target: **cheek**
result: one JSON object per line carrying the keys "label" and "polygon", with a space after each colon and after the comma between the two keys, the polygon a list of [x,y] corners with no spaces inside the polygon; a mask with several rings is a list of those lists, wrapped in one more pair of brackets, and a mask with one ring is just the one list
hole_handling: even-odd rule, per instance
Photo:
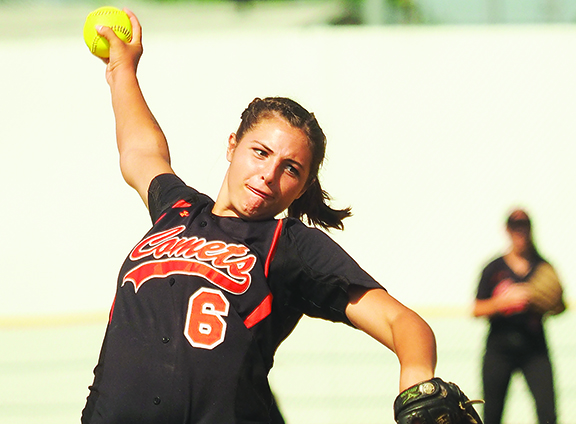
{"label": "cheek", "polygon": [[299,197],[301,193],[304,188],[305,184],[300,181],[296,181],[290,178],[287,178],[288,181],[285,181],[282,185],[282,191],[284,195],[292,201]]}
{"label": "cheek", "polygon": [[523,247],[527,246],[528,245],[528,241],[525,237],[519,236],[515,236],[517,237],[513,238],[513,243],[518,246]]}
{"label": "cheek", "polygon": [[229,171],[233,181],[237,183],[246,175],[251,167],[249,161],[245,159],[242,155],[237,153],[233,158],[234,159],[230,162]]}

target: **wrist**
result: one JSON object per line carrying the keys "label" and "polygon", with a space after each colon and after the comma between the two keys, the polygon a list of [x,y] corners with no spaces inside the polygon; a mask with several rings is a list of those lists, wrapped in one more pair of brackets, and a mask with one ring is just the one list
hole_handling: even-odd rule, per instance
{"label": "wrist", "polygon": [[424,381],[431,380],[434,376],[434,371],[430,369],[425,368],[419,369],[401,370],[399,387],[400,393],[408,388]]}
{"label": "wrist", "polygon": [[137,83],[136,67],[129,64],[126,64],[118,66],[109,66],[107,72],[107,80],[112,89],[117,85],[124,86],[131,83]]}

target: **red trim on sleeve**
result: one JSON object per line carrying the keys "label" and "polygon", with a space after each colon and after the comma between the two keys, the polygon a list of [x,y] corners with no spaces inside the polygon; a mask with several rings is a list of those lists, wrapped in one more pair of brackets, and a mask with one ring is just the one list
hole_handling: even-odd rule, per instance
{"label": "red trim on sleeve", "polygon": [[273,297],[271,292],[261,303],[244,321],[245,326],[249,329],[261,321],[269,315],[270,315],[272,306],[272,301]]}
{"label": "red trim on sleeve", "polygon": [[173,208],[185,208],[193,206],[188,202],[184,200],[180,199],[182,200],[177,201],[172,207]]}

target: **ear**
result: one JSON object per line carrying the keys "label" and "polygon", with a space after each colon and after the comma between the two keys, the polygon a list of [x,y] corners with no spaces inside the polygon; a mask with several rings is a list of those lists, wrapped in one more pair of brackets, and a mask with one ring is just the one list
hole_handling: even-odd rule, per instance
{"label": "ear", "polygon": [[231,133],[229,137],[228,142],[226,154],[226,158],[230,163],[232,160],[233,154],[238,144],[236,139],[236,135],[235,133]]}

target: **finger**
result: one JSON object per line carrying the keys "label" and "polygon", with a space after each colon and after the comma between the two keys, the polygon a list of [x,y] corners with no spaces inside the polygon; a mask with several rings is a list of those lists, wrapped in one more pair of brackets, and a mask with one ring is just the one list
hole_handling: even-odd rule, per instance
{"label": "finger", "polygon": [[141,25],[138,19],[134,13],[130,10],[126,8],[122,9],[128,16],[131,22],[132,26],[132,38],[131,43],[141,43],[142,34],[142,30]]}
{"label": "finger", "polygon": [[107,40],[111,45],[117,41],[121,42],[121,41],[115,33],[110,27],[99,25],[95,26],[97,33]]}

